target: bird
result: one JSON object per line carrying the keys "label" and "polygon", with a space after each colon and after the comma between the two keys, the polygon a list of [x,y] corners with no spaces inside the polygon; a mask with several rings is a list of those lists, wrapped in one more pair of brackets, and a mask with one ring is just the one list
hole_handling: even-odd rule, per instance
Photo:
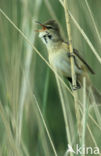
{"label": "bird", "polygon": [[82,87],[83,83],[83,77],[87,78],[86,79],[87,93],[90,87],[95,95],[95,97],[96,101],[100,101],[101,104],[101,95],[97,89],[93,86],[89,77],[89,76],[88,72],[94,75],[95,73],[91,67],[90,66],[79,53],[77,49],[73,48],[73,54],[70,53],[69,48],[69,42],[64,41],[61,34],[59,26],[56,21],[52,19],[53,20],[49,20],[43,23],[42,23],[38,21],[35,22],[41,26],[41,29],[38,29],[37,32],[39,32],[39,37],[45,45],[47,47],[48,55],[48,59],[51,66],[51,67],[59,73],[60,73],[66,78],[67,78],[71,85],[72,85],[71,67],[70,58],[71,57],[73,57],[74,61],[74,67],[76,78],[76,86],[72,86],[73,91],[74,90],[79,89]]}

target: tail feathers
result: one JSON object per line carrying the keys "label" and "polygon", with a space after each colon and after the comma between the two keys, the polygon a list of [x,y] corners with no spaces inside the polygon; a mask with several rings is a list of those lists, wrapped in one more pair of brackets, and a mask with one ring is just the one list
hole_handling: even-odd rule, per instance
{"label": "tail feathers", "polygon": [[101,94],[96,88],[92,86],[92,90],[95,101],[97,104],[101,104]]}

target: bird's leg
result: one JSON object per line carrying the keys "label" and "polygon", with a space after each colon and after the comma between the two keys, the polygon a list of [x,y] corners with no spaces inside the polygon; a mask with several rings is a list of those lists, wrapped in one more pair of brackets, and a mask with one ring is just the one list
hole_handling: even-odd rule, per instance
{"label": "bird's leg", "polygon": [[78,85],[79,84],[75,85],[72,85],[72,89],[73,91],[77,90],[81,88],[80,84]]}
{"label": "bird's leg", "polygon": [[[77,79],[76,82],[77,85],[72,85],[72,89],[73,91],[77,90],[81,88],[80,84]],[[72,84],[72,78],[71,77],[67,77],[68,81]]]}
{"label": "bird's leg", "polygon": [[75,59],[74,53],[72,52],[73,53],[69,52],[67,54],[69,58],[72,57]]}
{"label": "bird's leg", "polygon": [[[69,58],[72,57],[74,58],[74,62],[76,66],[80,71],[81,69],[77,63],[76,58],[74,54],[75,53],[68,52],[67,54]],[[74,91],[81,88],[80,84],[79,83],[77,79],[76,81],[76,85],[72,85],[72,90]],[[71,81],[69,77],[69,82],[70,80],[72,84],[72,79],[71,77]]]}
{"label": "bird's leg", "polygon": [[80,75],[76,74],[76,85],[72,85],[72,90],[74,91],[81,88],[81,85],[78,78],[78,76]]}

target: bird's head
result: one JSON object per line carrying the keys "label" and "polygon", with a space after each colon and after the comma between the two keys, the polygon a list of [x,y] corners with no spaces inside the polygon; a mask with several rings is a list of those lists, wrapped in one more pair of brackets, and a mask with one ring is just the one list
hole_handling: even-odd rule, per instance
{"label": "bird's head", "polygon": [[60,33],[59,27],[55,20],[50,20],[46,22],[42,24],[43,23],[37,22],[42,28],[43,29],[36,30],[39,32],[39,36],[46,45],[47,46],[58,41],[62,40]]}

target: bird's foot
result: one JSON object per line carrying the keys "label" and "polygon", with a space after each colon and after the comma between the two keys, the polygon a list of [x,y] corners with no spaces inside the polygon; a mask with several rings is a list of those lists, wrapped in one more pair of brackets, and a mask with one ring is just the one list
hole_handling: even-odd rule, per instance
{"label": "bird's foot", "polygon": [[79,85],[72,85],[72,89],[73,91],[77,90],[81,88]]}
{"label": "bird's foot", "polygon": [[67,57],[71,57],[75,58],[73,51],[72,53],[70,52],[69,51],[67,55],[69,56]]}

